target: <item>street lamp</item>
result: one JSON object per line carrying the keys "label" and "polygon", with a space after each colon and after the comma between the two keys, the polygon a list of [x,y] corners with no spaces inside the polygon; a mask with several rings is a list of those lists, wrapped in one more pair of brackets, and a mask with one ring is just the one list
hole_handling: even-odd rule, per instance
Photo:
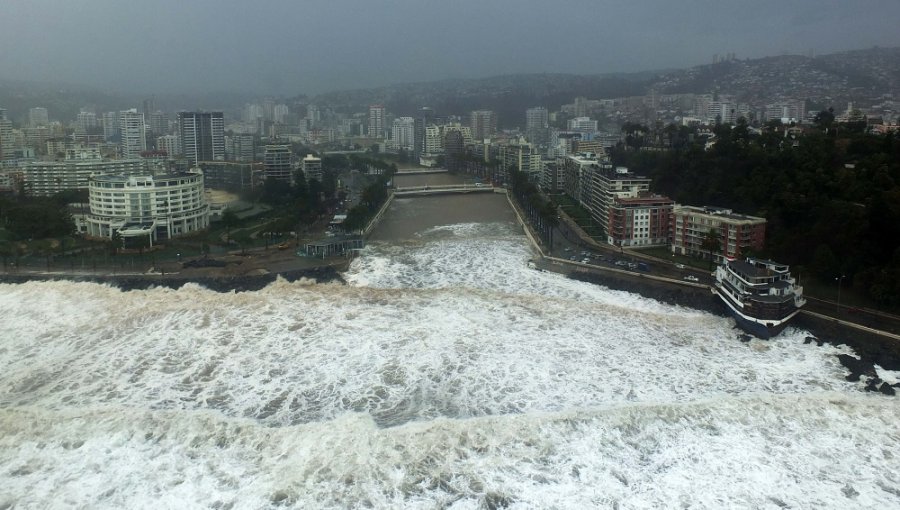
{"label": "street lamp", "polygon": [[840,305],[842,281],[847,276],[843,275],[839,276],[841,277],[836,277],[835,279],[838,283],[838,291],[837,306],[836,313],[839,314],[840,312]]}

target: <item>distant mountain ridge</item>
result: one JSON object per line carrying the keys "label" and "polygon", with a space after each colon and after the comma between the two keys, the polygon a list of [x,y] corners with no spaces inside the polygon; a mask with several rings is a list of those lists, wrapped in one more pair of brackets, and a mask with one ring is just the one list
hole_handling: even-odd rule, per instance
{"label": "distant mountain ridge", "polygon": [[455,114],[460,115],[475,109],[484,108],[497,110],[501,124],[514,125],[523,123],[525,109],[535,106],[544,106],[554,110],[580,96],[595,99],[655,94],[695,93],[714,93],[734,95],[740,101],[765,101],[783,98],[807,99],[815,103],[843,105],[847,101],[871,99],[881,94],[896,94],[900,78],[900,48],[876,48],[849,51],[813,57],[792,55],[726,61],[714,64],[695,66],[687,69],[594,75],[552,74],[523,74],[498,76],[476,79],[454,79],[429,82],[397,84],[381,87],[324,93],[309,100],[314,103],[345,106],[356,111],[368,104],[381,103],[397,115],[409,115],[422,106],[431,106],[440,115]]}
{"label": "distant mountain ridge", "polygon": [[438,115],[460,114],[477,109],[491,109],[497,111],[502,122],[514,115],[518,118],[524,115],[524,109],[535,106],[543,106],[553,109],[570,102],[577,96],[592,97],[614,97],[645,92],[651,78],[657,74],[652,72],[593,75],[558,74],[546,73],[506,75],[475,79],[449,79],[440,81],[398,84],[374,88],[332,92],[319,95],[309,100],[314,103],[345,106],[351,109],[358,109],[369,104],[385,104],[391,112],[401,115],[410,115],[423,106],[433,107]]}
{"label": "distant mountain ridge", "polygon": [[738,100],[751,102],[779,97],[791,97],[821,102],[829,98],[833,101],[867,97],[873,94],[893,94],[900,83],[900,48],[871,48],[811,57],[792,55],[745,60],[732,60],[714,64],[694,67],[661,75],[648,88],[657,93],[706,93],[715,92],[737,96]]}
{"label": "distant mountain ridge", "polygon": [[[900,94],[900,47],[882,48],[876,47],[811,57],[791,55],[727,61],[684,69],[586,75],[555,73],[515,74],[472,79],[451,79],[330,92],[311,97],[301,95],[285,100],[331,106],[348,113],[362,111],[370,104],[383,103],[394,115],[412,115],[423,106],[433,107],[438,115],[464,115],[475,108],[497,110],[501,126],[514,126],[523,124],[525,108],[544,106],[553,111],[579,97],[595,99],[657,94],[690,93],[713,93],[733,95],[739,101],[754,102],[789,98],[810,100],[814,105],[843,107],[848,102],[875,102],[882,94]],[[23,120],[29,107],[42,106],[48,108],[52,119],[72,120],[82,107],[93,106],[100,112],[140,106],[140,101],[148,97],[132,93],[121,93],[83,85],[43,83],[0,79],[0,104],[14,120]],[[170,113],[179,109],[236,109],[255,99],[249,94],[210,91],[202,94],[157,94],[157,107]]]}

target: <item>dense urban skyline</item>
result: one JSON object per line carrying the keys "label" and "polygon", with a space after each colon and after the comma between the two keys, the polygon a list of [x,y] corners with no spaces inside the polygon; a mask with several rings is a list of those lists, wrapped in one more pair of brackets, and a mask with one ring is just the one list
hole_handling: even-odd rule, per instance
{"label": "dense urban skyline", "polygon": [[631,72],[711,63],[713,55],[735,54],[739,58],[755,58],[769,55],[823,53],[868,47],[900,45],[894,21],[900,18],[900,4],[889,1],[866,2],[864,10],[857,4],[803,0],[784,5],[771,1],[749,3],[687,2],[642,2],[631,4],[574,1],[549,3],[493,2],[484,5],[469,1],[438,4],[407,1],[347,2],[271,2],[263,6],[241,2],[159,2],[130,5],[104,0],[76,3],[54,0],[43,0],[5,5],[0,22],[0,45],[9,50],[0,54],[4,78],[75,83],[141,92],[235,91],[293,95],[407,82],[534,72],[594,73]]}

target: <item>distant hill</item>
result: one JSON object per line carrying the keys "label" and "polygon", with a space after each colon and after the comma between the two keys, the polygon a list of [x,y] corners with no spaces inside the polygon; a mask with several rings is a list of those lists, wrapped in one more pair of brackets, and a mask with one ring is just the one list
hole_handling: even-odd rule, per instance
{"label": "distant hill", "polygon": [[900,48],[873,48],[831,54],[814,57],[792,55],[743,60],[732,60],[710,65],[698,66],[661,75],[650,85],[650,89],[658,93],[716,93],[736,95],[738,100],[751,102],[781,97],[791,97],[819,102],[856,100],[863,100],[886,93],[894,93],[900,81]]}
{"label": "distant hill", "polygon": [[[22,123],[26,120],[28,109],[32,107],[46,107],[52,120],[60,120],[68,122],[74,119],[81,108],[87,107],[95,110],[98,115],[106,111],[115,111],[131,108],[139,108],[147,95],[127,94],[81,85],[8,80],[0,80],[0,108],[5,108],[9,117],[16,122]],[[180,110],[222,110],[240,106],[253,97],[247,94],[210,91],[205,93],[179,94],[158,94],[154,96],[155,107],[171,113]]]}
{"label": "distant hill", "polygon": [[422,106],[431,106],[440,115],[454,114],[463,115],[474,109],[487,108],[497,111],[501,125],[521,125],[524,121],[524,110],[533,106],[545,106],[552,110],[581,96],[593,99],[643,95],[653,92],[660,94],[683,93],[715,93],[735,95],[739,101],[756,102],[787,98],[806,99],[815,104],[842,105],[849,101],[872,101],[882,94],[897,94],[900,81],[900,48],[872,48],[811,57],[792,55],[728,61],[678,70],[606,75],[539,74],[506,75],[487,78],[400,84],[382,87],[326,93],[313,98],[312,102],[346,107],[350,111],[359,111],[369,104],[382,103],[397,115],[409,115]]}
{"label": "distant hill", "polygon": [[[524,110],[534,106],[544,106],[552,111],[580,96],[595,99],[643,95],[651,93],[714,93],[734,95],[738,100],[752,103],[786,98],[807,99],[814,105],[843,107],[848,101],[871,104],[880,100],[883,94],[900,95],[900,48],[876,48],[810,57],[793,55],[729,61],[684,69],[596,75],[551,74],[517,74],[474,79],[452,79],[428,82],[398,84],[374,88],[329,92],[312,98],[296,97],[297,101],[328,105],[349,113],[363,111],[368,104],[383,103],[395,115],[411,115],[422,106],[433,107],[438,115],[464,115],[473,110],[483,108],[497,110],[500,126],[520,126],[524,121]],[[16,122],[24,120],[29,107],[40,106],[48,108],[52,119],[72,120],[83,106],[93,107],[99,112],[138,107],[145,96],[76,85],[0,80],[0,104]],[[209,91],[204,93],[156,95],[156,107],[169,112],[185,109],[235,109],[254,99],[250,94]]]}
{"label": "distant hill", "polygon": [[58,83],[47,83],[7,80],[0,80],[0,108],[6,108],[8,117],[15,121],[23,122],[27,116],[28,109],[34,107],[46,107],[52,119],[62,120],[73,120],[82,107],[92,105],[98,107],[98,112],[106,110],[113,110],[126,107],[128,103],[126,99],[116,93],[78,85]]}
{"label": "distant hill", "polygon": [[519,125],[523,122],[525,109],[536,106],[544,106],[550,109],[558,109],[560,105],[572,102],[574,97],[581,96],[592,98],[643,95],[646,91],[651,73],[608,75],[534,74],[508,75],[469,80],[455,79],[430,82],[400,84],[383,87],[326,93],[313,98],[313,102],[321,104],[343,105],[355,112],[369,104],[385,104],[389,110],[399,115],[410,115],[423,106],[433,107],[438,115],[463,114],[475,109],[491,109],[497,111],[501,124]]}

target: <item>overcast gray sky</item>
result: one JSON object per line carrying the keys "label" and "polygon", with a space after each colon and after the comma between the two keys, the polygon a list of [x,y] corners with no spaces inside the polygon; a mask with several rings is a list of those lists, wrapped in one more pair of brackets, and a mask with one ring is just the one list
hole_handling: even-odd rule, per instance
{"label": "overcast gray sky", "polygon": [[478,0],[145,0],[0,0],[0,78],[59,81],[103,86],[129,93],[234,91],[289,95],[447,78],[471,78],[513,73],[558,72],[587,74],[693,66],[711,62],[713,53],[735,52],[738,58],[809,52],[823,53],[876,46],[900,46],[900,0],[755,0],[745,1],[658,0],[602,1],[578,0],[504,1]]}

